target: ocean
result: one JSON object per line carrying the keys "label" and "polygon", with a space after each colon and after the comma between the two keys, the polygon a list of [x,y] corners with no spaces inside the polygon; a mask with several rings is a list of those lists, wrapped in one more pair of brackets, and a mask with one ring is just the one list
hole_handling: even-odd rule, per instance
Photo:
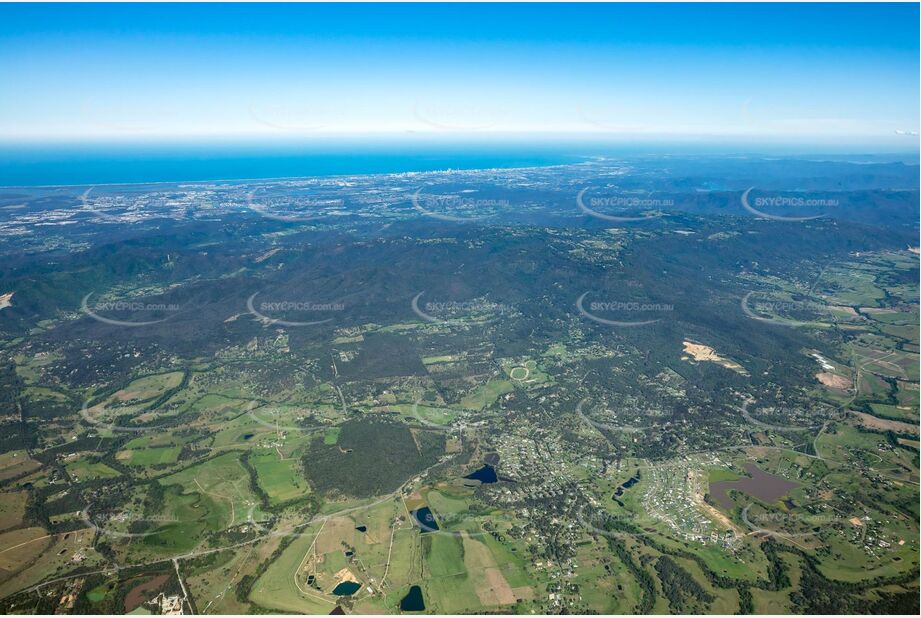
{"label": "ocean", "polygon": [[456,169],[511,168],[573,163],[585,160],[587,152],[563,147],[507,146],[493,145],[430,145],[348,143],[342,144],[238,144],[233,143],[175,144],[98,144],[0,145],[0,186],[84,185],[224,180],[415,172]]}
{"label": "ocean", "polygon": [[[337,140],[254,142],[213,141],[209,142],[135,142],[28,144],[0,143],[0,186],[60,186],[255,179],[413,172],[459,169],[513,168],[577,163],[598,157],[752,154],[803,155],[821,150],[807,145],[676,142],[643,143],[557,142],[520,141],[515,143],[482,141],[441,142],[425,138],[392,141],[346,138]],[[901,160],[917,164],[917,153],[903,155],[865,155],[867,161]],[[863,150],[839,148],[822,150],[849,154]]]}

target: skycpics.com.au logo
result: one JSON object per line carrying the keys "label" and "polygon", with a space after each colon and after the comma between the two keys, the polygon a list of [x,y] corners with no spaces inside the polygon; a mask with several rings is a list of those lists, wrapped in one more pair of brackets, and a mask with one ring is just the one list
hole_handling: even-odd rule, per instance
{"label": "skycpics.com.au logo", "polygon": [[413,106],[412,113],[415,120],[422,124],[439,131],[464,132],[475,132],[488,130],[505,121],[510,115],[507,111],[494,107],[473,105],[450,102],[416,102]]}
{"label": "skycpics.com.au logo", "polygon": [[[817,198],[810,198],[799,196],[759,196],[752,199],[751,194],[755,187],[750,187],[741,195],[741,203],[744,209],[754,215],[761,218],[787,222],[797,222],[808,221],[826,217],[828,209],[838,205],[838,201],[833,199]],[[799,215],[794,216],[773,214],[765,211],[772,208],[790,210],[797,209],[810,211],[815,214]]]}
{"label": "skycpics.com.au logo", "polygon": [[258,123],[275,131],[291,133],[304,133],[328,131],[348,124],[351,113],[344,101],[295,101],[291,103],[280,103],[274,102],[270,104],[256,103],[249,104],[249,113],[252,119]]}
{"label": "skycpics.com.au logo", "polygon": [[[147,515],[139,514],[128,511],[118,511],[91,513],[89,507],[80,513],[80,517],[87,526],[95,530],[96,534],[119,538],[142,538],[159,534],[165,531],[166,526],[181,523],[179,519],[169,515],[159,515],[155,514]],[[139,527],[146,528],[158,528],[141,532],[133,532],[129,530]],[[125,531],[119,528],[128,529]]]}
{"label": "skycpics.com.au logo", "polygon": [[[740,303],[742,311],[748,318],[766,323],[790,327],[811,326],[821,325],[818,321],[824,315],[828,315],[829,308],[826,304],[807,300],[800,301],[794,300],[776,300],[772,299],[762,300],[751,298],[757,293],[751,290],[742,298]],[[816,316],[816,320],[806,320],[783,317],[783,315],[812,314]]]}
{"label": "skycpics.com.au logo", "polygon": [[[655,219],[661,216],[661,212],[645,212],[649,211],[657,211],[674,206],[674,200],[654,197],[649,193],[639,194],[619,192],[613,192],[609,189],[602,191],[592,189],[590,194],[590,187],[584,187],[576,194],[576,204],[580,211],[589,216],[610,222],[621,223],[637,222]],[[611,214],[618,209],[630,212],[641,211],[640,215],[625,215]]]}
{"label": "skycpics.com.au logo", "polygon": [[482,324],[494,322],[502,315],[510,312],[511,308],[506,305],[483,299],[460,301],[435,299],[424,302],[420,302],[425,292],[423,291],[414,296],[411,302],[411,308],[416,315],[423,320],[430,323],[453,324]]}
{"label": "skycpics.com.au logo", "polygon": [[[669,313],[675,310],[671,304],[659,303],[649,303],[630,301],[591,301],[587,309],[585,301],[590,292],[586,291],[575,300],[576,307],[581,315],[588,319],[601,324],[618,327],[638,327],[653,324],[660,321],[663,317],[650,317],[658,314]],[[628,315],[651,316],[646,319],[636,320],[613,319],[614,316],[620,317]],[[607,314],[612,317],[602,317],[598,314]]]}
{"label": "skycpics.com.au logo", "polygon": [[[164,322],[180,310],[180,305],[176,303],[151,303],[138,300],[116,300],[98,301],[91,305],[90,301],[93,291],[84,296],[81,302],[81,311],[86,315],[99,322],[111,325],[125,327],[139,327],[148,326]],[[127,313],[131,315],[133,319],[121,319],[113,316],[118,315],[123,315]],[[154,319],[141,320],[138,316],[146,316],[151,317],[163,315]]]}
{"label": "skycpics.com.au logo", "polygon": [[337,211],[344,207],[343,199],[314,196],[305,196],[289,193],[282,195],[269,195],[264,187],[246,193],[246,207],[250,210],[265,218],[286,223],[297,223],[314,221],[327,217],[331,211]]}
{"label": "skycpics.com.au logo", "polygon": [[464,190],[447,194],[440,194],[432,193],[433,188],[426,188],[426,190],[420,189],[413,193],[411,197],[411,202],[414,209],[424,215],[439,220],[459,223],[480,221],[495,216],[498,210],[508,210],[510,206],[510,201],[503,199],[477,197],[473,195],[474,190]]}
{"label": "skycpics.com.au logo", "polygon": [[741,510],[740,517],[745,524],[755,534],[783,539],[793,539],[819,536],[822,530],[833,526],[846,529],[850,528],[854,530],[854,541],[862,542],[866,532],[866,527],[862,519],[855,515],[845,516],[839,513],[819,513],[815,514],[807,513],[803,514],[771,511],[765,511],[751,512],[756,503],[750,503]]}
{"label": "skycpics.com.au logo", "polygon": [[81,418],[89,424],[114,432],[138,433],[165,428],[165,425],[125,425],[103,419],[108,417],[118,419],[119,416],[125,416],[133,412],[132,418],[137,417],[136,411],[132,411],[128,408],[122,408],[112,404],[118,402],[111,400],[107,401],[99,401],[90,406],[91,400],[87,400],[82,403],[80,413]]}
{"label": "skycpics.com.au logo", "polygon": [[[338,302],[320,302],[301,300],[263,300],[259,302],[257,307],[256,298],[261,292],[256,292],[249,297],[246,304],[248,312],[267,325],[276,325],[292,327],[310,326],[324,324],[333,321],[333,317],[321,317],[333,312],[341,312],[345,310],[345,304]],[[317,316],[317,319],[303,320],[286,319],[295,315],[304,316]]]}

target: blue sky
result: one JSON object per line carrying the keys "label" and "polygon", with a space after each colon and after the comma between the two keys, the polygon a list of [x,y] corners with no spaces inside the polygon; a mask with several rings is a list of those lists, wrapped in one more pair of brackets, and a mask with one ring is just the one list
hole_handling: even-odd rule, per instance
{"label": "blue sky", "polygon": [[293,139],[329,134],[448,134],[459,137],[513,134],[572,135],[595,139],[723,139],[745,137],[794,141],[887,143],[916,148],[919,111],[918,6],[914,4],[686,5],[213,5],[0,5],[0,140],[246,137]]}

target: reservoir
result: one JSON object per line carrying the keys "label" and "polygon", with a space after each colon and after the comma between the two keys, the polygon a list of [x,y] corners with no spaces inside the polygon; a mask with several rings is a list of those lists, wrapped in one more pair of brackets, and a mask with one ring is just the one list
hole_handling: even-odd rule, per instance
{"label": "reservoir", "polygon": [[439,530],[439,527],[430,509],[426,506],[413,511],[411,514],[414,520],[419,526],[423,533],[433,531]]}
{"label": "reservoir", "polygon": [[751,477],[727,481],[718,481],[710,484],[709,493],[723,508],[731,509],[734,505],[728,493],[730,491],[740,491],[767,503],[775,502],[784,496],[790,491],[799,486],[799,483],[793,482],[786,479],[763,471],[752,463],[746,463],[744,468]]}
{"label": "reservoir", "polygon": [[339,596],[349,596],[360,590],[361,584],[351,581],[345,581],[338,584],[333,590],[333,594]]}
{"label": "reservoir", "polygon": [[612,498],[619,506],[623,507],[625,505],[618,498],[623,495],[625,490],[630,488],[639,482],[639,469],[636,475],[631,477],[621,485],[617,487],[614,494]]}
{"label": "reservoir", "polygon": [[425,606],[421,589],[418,585],[413,585],[405,597],[400,602],[400,610],[413,612],[416,611],[425,611]]}
{"label": "reservoir", "polygon": [[474,472],[462,478],[477,481],[484,484],[490,484],[498,482],[498,476],[495,467],[487,463],[482,467]]}

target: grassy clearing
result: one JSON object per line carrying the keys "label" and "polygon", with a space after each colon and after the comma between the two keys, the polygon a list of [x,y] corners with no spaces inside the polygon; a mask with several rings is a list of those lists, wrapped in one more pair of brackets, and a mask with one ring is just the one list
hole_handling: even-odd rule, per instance
{"label": "grassy clearing", "polygon": [[30,527],[0,534],[0,571],[14,571],[38,556],[51,543],[50,539],[42,538],[48,535],[47,531],[39,527]]}
{"label": "grassy clearing", "polygon": [[464,549],[461,539],[453,535],[435,534],[425,534],[422,538],[423,553],[425,560],[426,573],[435,578],[462,575],[466,575],[466,569],[464,563]]}
{"label": "grassy clearing", "polygon": [[324,435],[324,444],[329,445],[334,445],[338,442],[339,436],[341,429],[340,427],[331,427],[327,429]]}
{"label": "grassy clearing", "polygon": [[139,378],[130,382],[128,386],[114,393],[112,398],[124,403],[130,403],[150,400],[162,394],[171,389],[178,387],[182,382],[183,372],[176,371]]}
{"label": "grassy clearing", "polygon": [[713,614],[731,615],[738,612],[739,608],[739,597],[737,589],[733,588],[721,588],[711,584],[697,563],[692,560],[678,557],[671,558],[683,569],[691,574],[692,578],[709,594],[716,598],[710,603],[707,612]]}
{"label": "grassy clearing", "polygon": [[269,497],[270,503],[274,505],[305,496],[310,493],[310,487],[302,475],[299,460],[293,459],[282,459],[279,453],[274,450],[260,450],[251,454],[249,461],[256,471],[259,485]]}
{"label": "grassy clearing", "polygon": [[876,403],[871,403],[870,406],[874,414],[879,417],[888,418],[918,423],[918,408],[911,406],[900,406]]}
{"label": "grassy clearing", "polygon": [[250,613],[250,605],[246,598],[239,599],[234,589],[244,577],[258,577],[259,566],[269,557],[282,541],[282,537],[270,537],[264,541],[255,543],[237,551],[222,552],[201,561],[187,561],[182,564],[182,573],[191,596],[197,601],[199,615],[234,615]]}
{"label": "grassy clearing", "polygon": [[321,595],[312,595],[301,592],[295,582],[295,577],[306,553],[311,547],[321,524],[317,523],[301,530],[304,534],[296,538],[266,570],[253,586],[250,596],[250,600],[262,607],[286,613],[327,614],[335,607],[335,603],[327,600]]}
{"label": "grassy clearing", "polygon": [[579,566],[573,582],[578,586],[582,601],[589,609],[602,614],[620,614],[631,613],[640,599],[641,592],[635,579],[620,560],[602,543],[591,543],[578,546],[576,559]]}
{"label": "grassy clearing", "polygon": [[[88,569],[99,568],[106,562],[93,548],[94,529],[89,528],[54,535],[46,539],[37,540],[16,550],[0,553],[0,568],[9,571],[20,569],[15,575],[8,576],[0,585],[0,599],[8,595],[72,568],[74,555],[78,553],[85,556],[81,564]],[[32,528],[29,534],[36,538],[47,534],[44,530]],[[1,535],[0,540],[0,552],[9,546],[6,541],[7,535]],[[26,550],[30,553],[26,559],[23,555],[15,556],[21,550]],[[13,558],[17,560],[11,569],[6,567]],[[37,554],[32,545],[41,546]]]}
{"label": "grassy clearing", "polygon": [[143,539],[146,546],[162,551],[189,550],[206,535],[246,523],[250,517],[258,520],[262,516],[258,509],[259,500],[250,490],[249,474],[240,462],[238,453],[227,453],[163,478],[159,482],[164,488],[163,510],[158,516],[168,523],[155,529],[157,533]]}
{"label": "grassy clearing", "polygon": [[5,530],[11,527],[18,525],[22,522],[25,512],[28,496],[28,491],[0,492],[0,531]]}
{"label": "grassy clearing", "polygon": [[86,592],[87,599],[93,603],[98,603],[106,599],[113,589],[117,582],[112,581],[98,586]]}
{"label": "grassy clearing", "polygon": [[0,481],[22,475],[40,468],[41,464],[28,456],[28,453],[24,450],[18,450],[0,454]]}
{"label": "grassy clearing", "polygon": [[439,425],[449,425],[458,415],[458,411],[446,407],[421,404],[398,404],[389,406],[389,409],[396,411],[409,419],[413,419],[425,423]]}
{"label": "grassy clearing", "polygon": [[132,550],[139,553],[143,550],[150,550],[159,555],[168,555],[190,551],[196,547],[207,534],[219,531],[228,525],[228,510],[224,504],[206,495],[194,494],[183,494],[180,487],[174,486],[166,488],[163,497],[162,510],[156,514],[156,519],[162,522],[145,531],[148,536],[143,537],[140,543],[132,544]]}
{"label": "grassy clearing", "polygon": [[544,370],[540,368],[536,360],[526,357],[501,359],[500,363],[504,372],[513,384],[527,388],[542,386],[551,381],[551,377]]}
{"label": "grassy clearing", "polygon": [[403,529],[397,531],[394,536],[394,542],[390,557],[390,566],[387,579],[391,588],[400,588],[407,587],[419,579],[422,567],[419,555],[419,534],[411,529]]}
{"label": "grassy clearing", "polygon": [[514,391],[514,385],[508,380],[496,378],[491,378],[485,384],[478,387],[472,392],[465,396],[460,402],[461,407],[473,410],[482,410],[483,408],[496,402],[500,396]]}
{"label": "grassy clearing", "polygon": [[430,507],[440,521],[447,524],[458,521],[464,514],[468,512],[468,505],[464,495],[451,495],[444,491],[433,490],[426,493],[426,498]]}
{"label": "grassy clearing", "polygon": [[464,354],[459,354],[457,355],[452,355],[430,356],[422,357],[423,364],[428,365],[446,363],[450,363],[462,361],[466,358]]}
{"label": "grassy clearing", "polygon": [[175,447],[161,447],[121,451],[116,455],[117,459],[131,466],[145,466],[176,463],[182,448],[177,446]]}
{"label": "grassy clearing", "polygon": [[723,468],[711,468],[708,472],[708,483],[712,483],[722,481],[733,481],[742,478],[739,474],[731,470]]}
{"label": "grassy clearing", "polygon": [[801,567],[798,559],[788,554],[780,554],[786,566],[786,572],[793,586],[777,591],[770,591],[752,587],[751,591],[755,614],[788,614],[795,613],[795,609],[790,599],[790,592],[797,587],[801,578]]}
{"label": "grassy clearing", "polygon": [[133,439],[124,446],[125,450],[137,450],[151,448],[179,446],[194,441],[198,435],[178,435],[174,432],[164,431],[158,431],[156,432],[147,432],[143,435]]}
{"label": "grassy clearing", "polygon": [[483,608],[479,601],[473,583],[469,578],[466,572],[458,575],[439,577],[424,580],[421,584],[428,612],[442,614],[481,613]]}
{"label": "grassy clearing", "polygon": [[119,477],[120,473],[103,463],[98,462],[94,462],[86,458],[82,458],[68,463],[64,466],[69,474],[76,482],[80,482],[104,478],[102,479]]}

